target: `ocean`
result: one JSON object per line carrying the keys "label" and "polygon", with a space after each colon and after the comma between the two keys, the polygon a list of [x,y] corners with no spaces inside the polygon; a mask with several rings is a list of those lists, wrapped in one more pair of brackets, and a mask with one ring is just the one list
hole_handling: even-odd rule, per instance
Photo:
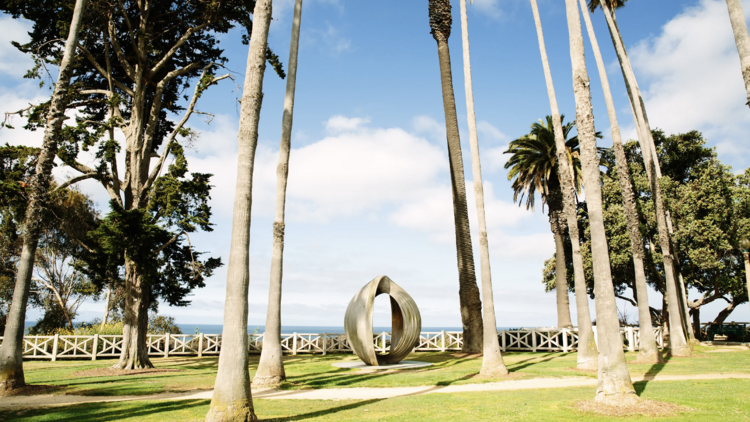
{"label": "ocean", "polygon": [[[281,334],[304,333],[318,334],[323,333],[345,333],[344,326],[282,326]],[[218,324],[178,324],[183,334],[192,334],[197,332],[201,332],[205,334],[221,334],[223,325]],[[449,331],[462,331],[462,327],[422,327],[422,332],[438,332],[442,330]],[[249,324],[248,329],[248,333],[255,333],[262,334],[265,330],[265,325],[254,326]],[[376,333],[391,331],[391,327],[373,327],[373,331]]]}

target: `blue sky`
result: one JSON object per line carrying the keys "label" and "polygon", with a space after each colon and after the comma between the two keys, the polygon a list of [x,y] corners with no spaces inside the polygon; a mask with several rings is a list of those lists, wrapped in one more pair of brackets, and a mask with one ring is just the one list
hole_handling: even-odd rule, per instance
{"label": "blue sky", "polygon": [[[285,325],[341,325],[346,305],[357,290],[377,275],[386,274],[416,298],[425,326],[460,326],[457,276],[451,199],[436,44],[429,32],[427,2],[382,1],[304,0],[290,172],[282,318]],[[555,294],[545,294],[541,282],[542,263],[555,249],[545,214],[528,212],[514,205],[502,154],[509,141],[525,134],[532,123],[550,113],[530,6],[526,0],[477,0],[468,6],[475,101],[486,193],[488,229],[498,326],[547,326],[556,324]],[[746,141],[750,123],[737,56],[724,0],[631,0],[617,17],[644,96],[652,125],[669,133],[700,129],[723,161],[739,172],[750,166],[750,150]],[[191,236],[194,245],[214,256],[227,258],[235,177],[239,87],[226,80],[203,95],[197,108],[217,115],[209,125],[198,115],[190,123],[202,133],[190,153],[190,170],[213,173],[214,232]],[[267,70],[255,175],[251,246],[250,325],[263,325],[269,278],[276,167],[285,82]],[[24,39],[29,24],[0,16],[0,104],[9,112],[50,94],[21,77],[31,62],[11,47],[8,41]],[[574,107],[564,1],[538,0],[560,111],[573,119]],[[226,270],[224,266],[194,295],[192,307],[160,309],[183,323],[222,323]],[[623,82],[601,11],[592,16],[607,67],[624,138],[635,137]],[[470,168],[463,78],[458,1],[454,1],[454,26],[450,42],[456,98],[467,176]],[[277,0],[268,44],[287,63],[293,0]],[[585,36],[597,130],[605,133],[602,146],[610,146],[609,126],[596,67]],[[238,85],[242,85],[247,49],[236,30],[220,37]],[[0,143],[38,143],[41,134],[0,130]],[[81,188],[103,207],[108,198],[100,186],[84,183]],[[103,303],[88,302],[82,306],[80,320],[101,316]],[[376,325],[387,323],[387,305],[378,301]],[[750,312],[744,304],[729,320],[750,320]],[[713,319],[722,304],[703,309],[702,318]],[[64,180],[71,173],[59,168],[55,175]],[[475,224],[474,198],[469,198],[471,216]],[[634,318],[637,311],[619,303]],[[655,293],[650,300],[657,304],[662,300]],[[742,1],[746,11],[750,11],[750,1]]]}

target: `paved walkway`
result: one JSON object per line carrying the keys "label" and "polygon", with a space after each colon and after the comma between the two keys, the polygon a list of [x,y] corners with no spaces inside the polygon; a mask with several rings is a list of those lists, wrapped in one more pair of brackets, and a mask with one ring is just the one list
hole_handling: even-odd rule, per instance
{"label": "paved walkway", "polygon": [[[453,393],[487,391],[498,391],[576,387],[596,387],[597,379],[587,377],[567,377],[565,378],[540,378],[505,381],[492,383],[439,386],[398,387],[384,388],[357,388],[298,390],[279,390],[269,389],[253,391],[253,398],[262,399],[344,400],[357,400],[378,399],[436,393]],[[211,399],[213,390],[205,390],[180,393],[169,393],[141,396],[117,396],[105,397],[99,396],[47,395],[4,397],[0,401],[0,409],[68,405],[90,403],[147,400],[174,400]],[[630,377],[633,382],[733,379],[750,379],[750,373],[709,373],[705,374],[675,375],[638,375]]]}

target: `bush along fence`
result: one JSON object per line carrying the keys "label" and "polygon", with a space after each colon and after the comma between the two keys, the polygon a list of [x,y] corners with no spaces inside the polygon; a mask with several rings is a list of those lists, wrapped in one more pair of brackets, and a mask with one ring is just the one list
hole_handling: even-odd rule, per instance
{"label": "bush along fence", "polygon": [[[23,357],[27,359],[45,359],[55,361],[59,359],[91,359],[119,357],[122,351],[123,335],[96,335],[74,335],[28,336],[24,337]],[[576,350],[578,339],[577,329],[535,328],[527,329],[502,330],[498,332],[498,340],[502,351],[520,351],[571,352]],[[220,354],[221,334],[176,334],[148,335],[148,356],[158,357],[183,356],[189,355],[201,357]],[[305,333],[281,334],[282,352],[295,355],[299,353],[317,354],[338,353],[353,353],[345,334],[335,333],[310,334]],[[439,332],[422,332],[414,351],[459,351],[463,343],[463,332],[441,331]],[[631,351],[639,350],[639,327],[621,327],[624,349]],[[376,351],[385,354],[390,346],[391,335],[387,332],[372,335]],[[261,353],[263,340],[263,334],[249,334],[249,354]],[[662,331],[660,327],[653,327],[658,346],[663,347]]]}

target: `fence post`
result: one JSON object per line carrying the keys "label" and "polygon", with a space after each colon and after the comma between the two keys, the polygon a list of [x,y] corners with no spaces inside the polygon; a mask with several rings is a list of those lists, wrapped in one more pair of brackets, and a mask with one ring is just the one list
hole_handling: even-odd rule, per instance
{"label": "fence post", "polygon": [[531,329],[532,341],[532,351],[535,352],[537,351],[537,344],[536,329]]}
{"label": "fence post", "polygon": [[322,355],[324,356],[326,355],[327,343],[327,333],[325,332],[323,333],[322,344],[322,350],[323,348]]}
{"label": "fence post", "polygon": [[506,338],[506,330],[502,330],[501,333],[501,342],[502,352],[505,352],[507,347]]}
{"label": "fence post", "polygon": [[92,361],[96,361],[97,356],[98,342],[98,334],[95,334],[94,337],[92,349]]}
{"label": "fence post", "polygon": [[381,335],[381,344],[382,352],[386,352],[386,333],[384,330]]}
{"label": "fence post", "polygon": [[168,358],[169,357],[170,341],[170,335],[168,332],[165,336],[165,343],[164,354],[164,358]]}
{"label": "fence post", "polygon": [[634,329],[632,326],[628,326],[630,327],[627,327],[628,345],[628,350],[632,352],[635,351],[635,342]]}
{"label": "fence post", "polygon": [[56,334],[55,333],[53,341],[52,360],[54,362],[56,361],[57,355],[58,340],[59,336],[60,335]]}
{"label": "fence post", "polygon": [[297,334],[295,331],[293,334],[293,355],[296,355],[297,353]]}
{"label": "fence post", "polygon": [[198,357],[202,357],[203,349],[204,337],[203,333],[199,333],[199,338],[198,353]]}
{"label": "fence post", "polygon": [[567,353],[568,351],[568,334],[569,330],[565,328],[562,329],[563,345],[563,352]]}
{"label": "fence post", "polygon": [[444,352],[446,351],[445,336],[445,330],[442,330],[441,333],[441,351]]}

